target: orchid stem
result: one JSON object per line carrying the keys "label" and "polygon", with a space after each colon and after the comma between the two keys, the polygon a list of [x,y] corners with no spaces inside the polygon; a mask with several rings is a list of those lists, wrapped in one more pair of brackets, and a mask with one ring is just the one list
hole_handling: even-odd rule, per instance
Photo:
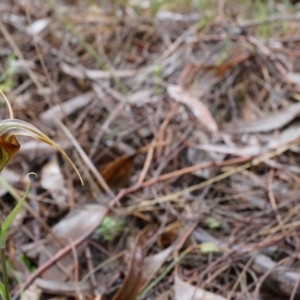
{"label": "orchid stem", "polygon": [[[9,285],[8,280],[7,265],[5,249],[5,244],[1,243],[0,248],[0,256],[2,268],[2,272],[4,288],[4,293],[5,299],[3,300],[11,300],[11,298],[9,292]],[[0,233],[2,230],[2,223],[0,219]]]}
{"label": "orchid stem", "polygon": [[3,282],[5,290],[5,300],[11,300],[9,293],[8,284],[8,276],[7,272],[6,259],[5,249],[6,248],[2,247],[0,249],[1,262],[2,266],[3,280]]}

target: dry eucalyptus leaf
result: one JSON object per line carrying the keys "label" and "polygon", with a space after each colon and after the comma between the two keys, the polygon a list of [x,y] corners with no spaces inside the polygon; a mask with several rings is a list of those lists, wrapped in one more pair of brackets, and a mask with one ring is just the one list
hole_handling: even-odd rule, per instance
{"label": "dry eucalyptus leaf", "polygon": [[32,35],[36,35],[38,34],[48,27],[50,20],[51,19],[40,19],[33,22],[28,26],[26,30],[28,34]]}
{"label": "dry eucalyptus leaf", "polygon": [[57,157],[56,156],[46,164],[43,167],[41,171],[41,186],[48,191],[49,191],[55,203],[59,206],[64,206],[67,204],[67,200],[68,192],[62,172],[58,163]]}
{"label": "dry eucalyptus leaf", "polygon": [[288,108],[287,108],[278,112],[276,112],[266,117],[259,119],[251,121],[236,120],[231,123],[225,124],[225,130],[230,133],[248,133],[265,132],[281,128],[293,120],[300,112],[300,103],[290,105]]}
{"label": "dry eucalyptus leaf", "polygon": [[213,132],[217,132],[218,131],[218,127],[216,122],[208,109],[199,98],[193,95],[187,91],[182,88],[181,86],[175,85],[168,85],[167,90],[171,98],[175,99],[174,100],[184,104],[188,106],[196,117],[197,117],[202,124],[204,126],[208,129]]}
{"label": "dry eucalyptus leaf", "polygon": [[65,186],[65,181],[60,169],[57,158],[55,156],[54,158],[44,165],[41,171],[41,186],[45,189],[51,192],[56,192],[61,189]]}
{"label": "dry eucalyptus leaf", "polygon": [[166,291],[165,291],[156,298],[155,300],[167,300],[171,299],[172,291],[168,290]]}
{"label": "dry eucalyptus leaf", "polygon": [[89,283],[87,282],[83,284],[77,284],[73,282],[59,282],[56,280],[48,280],[39,278],[35,280],[35,284],[44,292],[46,292],[50,294],[56,294],[73,295],[79,292],[85,294],[91,292],[92,289]]}
{"label": "dry eucalyptus leaf", "polygon": [[[203,163],[209,161],[214,161],[219,162],[224,160],[225,154],[221,153],[204,151],[196,149],[189,147],[187,153],[187,157],[188,161],[192,164],[198,164]],[[208,169],[203,169],[194,171],[193,173],[195,176],[202,177],[207,179],[212,177],[216,171],[212,168],[206,168]]]}
{"label": "dry eucalyptus leaf", "polygon": [[278,135],[276,134],[273,138],[273,136],[269,139],[268,146],[271,149],[275,149],[287,144],[288,144],[299,138],[300,138],[300,129],[298,125],[294,125],[296,126],[290,126],[286,129],[285,130],[281,130],[279,134]]}
{"label": "dry eucalyptus leaf", "polygon": [[[48,144],[42,143],[38,141],[33,140],[29,140],[22,143],[22,147],[20,148],[19,153],[29,158],[29,159],[33,159],[38,156],[43,155],[47,155],[56,153],[58,150],[50,145]],[[72,147],[72,146],[70,142],[71,141],[65,140],[64,141],[57,143],[62,149],[66,150]]]}
{"label": "dry eucalyptus leaf", "polygon": [[125,78],[134,76],[138,72],[135,70],[115,70],[112,72],[100,70],[95,70],[87,69],[83,67],[79,66],[74,67],[70,65],[63,62],[61,62],[60,65],[61,68],[64,73],[72,77],[81,79],[88,78],[94,80],[105,79],[109,79],[113,75],[118,78]]}
{"label": "dry eucalyptus leaf", "polygon": [[128,101],[128,103],[134,105],[138,107],[141,107],[147,103],[151,102],[152,103],[153,103],[159,100],[159,97],[153,95],[153,91],[149,89],[143,89],[145,90],[136,91],[138,92],[127,95]]}
{"label": "dry eucalyptus leaf", "polygon": [[143,267],[143,271],[142,275],[143,279],[143,287],[147,286],[151,280],[160,269],[164,263],[170,256],[174,249],[174,247],[172,246],[165,249],[154,255],[149,256],[145,258]]}
{"label": "dry eucalyptus leaf", "polygon": [[177,276],[175,276],[174,284],[175,300],[226,300],[226,298],[204,290],[195,286],[189,284],[183,281]]}
{"label": "dry eucalyptus leaf", "polygon": [[[40,266],[50,259],[48,254],[52,256],[64,246],[69,244],[88,232],[92,233],[96,230],[107,211],[107,209],[103,206],[94,204],[96,205],[86,205],[80,209],[76,209],[67,215],[51,229],[57,238],[58,237],[61,242],[61,244],[54,240],[50,234],[47,235],[46,240],[45,247],[47,251],[42,251],[39,258],[38,266]],[[55,265],[43,273],[42,278],[51,280],[62,281],[67,277],[57,265]],[[61,259],[59,262],[67,271],[69,275],[73,275],[74,260],[72,252]],[[76,248],[78,257],[80,256],[85,247],[86,243],[83,243],[80,247]]]}
{"label": "dry eucalyptus leaf", "polygon": [[40,300],[41,298],[42,291],[36,284],[32,284],[29,288],[24,291],[21,297],[21,300]]}
{"label": "dry eucalyptus leaf", "polygon": [[88,92],[86,93],[78,96],[62,103],[56,105],[50,108],[46,111],[44,112],[40,115],[40,119],[48,126],[53,126],[55,121],[63,119],[63,118],[88,105],[93,99],[96,96],[94,92]]}
{"label": "dry eucalyptus leaf", "polygon": [[292,82],[297,85],[300,85],[300,73],[289,73],[288,75],[288,79]]}

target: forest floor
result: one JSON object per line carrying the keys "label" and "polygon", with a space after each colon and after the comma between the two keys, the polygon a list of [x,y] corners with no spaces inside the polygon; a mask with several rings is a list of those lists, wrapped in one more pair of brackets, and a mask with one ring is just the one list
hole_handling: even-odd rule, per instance
{"label": "forest floor", "polygon": [[[148,300],[300,299],[300,118],[300,7],[287,1],[201,1],[194,7],[190,1],[37,1],[8,0],[0,2],[0,87],[11,103],[16,118],[29,122],[44,132],[64,149],[78,168],[85,182],[82,186],[71,166],[52,147],[21,137],[21,150],[1,175],[1,215],[6,217],[26,188],[26,174],[36,172],[26,203],[12,225],[7,243],[12,299],[28,299]],[[7,106],[0,104],[1,119],[8,118]]]}

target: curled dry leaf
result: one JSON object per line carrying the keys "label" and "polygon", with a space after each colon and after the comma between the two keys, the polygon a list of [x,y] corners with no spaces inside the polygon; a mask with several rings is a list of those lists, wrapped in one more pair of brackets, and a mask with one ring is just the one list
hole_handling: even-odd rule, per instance
{"label": "curled dry leaf", "polygon": [[218,126],[207,107],[201,102],[199,98],[193,95],[181,87],[177,85],[168,85],[167,90],[170,96],[171,97],[176,101],[180,102],[186,105],[190,108],[193,113],[206,128],[213,132],[217,132],[218,130]]}
{"label": "curled dry leaf", "polygon": [[174,284],[175,300],[226,300],[226,298],[204,290],[195,286],[189,284],[183,281],[177,276],[175,276]]}

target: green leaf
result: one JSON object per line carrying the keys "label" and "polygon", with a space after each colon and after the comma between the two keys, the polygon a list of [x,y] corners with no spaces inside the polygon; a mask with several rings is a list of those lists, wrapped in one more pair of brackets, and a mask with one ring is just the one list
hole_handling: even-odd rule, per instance
{"label": "green leaf", "polygon": [[5,288],[2,282],[0,282],[0,293],[1,299],[4,299],[5,300]]}
{"label": "green leaf", "polygon": [[213,217],[209,217],[205,219],[205,224],[211,229],[219,228],[220,227],[220,223],[214,218]]}
{"label": "green leaf", "polygon": [[17,55],[13,54],[9,57],[9,66],[5,71],[1,73],[0,78],[0,88],[4,93],[8,93],[11,91],[15,84],[14,75],[16,68],[16,56]]}
{"label": "green leaf", "polygon": [[37,268],[30,260],[26,255],[23,254],[19,256],[19,258],[24,264],[30,272],[30,273],[34,272]]}
{"label": "green leaf", "polygon": [[106,216],[103,220],[100,227],[99,226],[98,232],[100,233],[104,240],[108,241],[112,241],[123,229],[125,224],[124,221],[115,220],[115,219],[109,216]]}
{"label": "green leaf", "polygon": [[0,235],[0,246],[4,247],[6,242],[6,238],[8,230],[13,220],[21,208],[25,200],[28,195],[30,187],[30,182],[29,175],[33,174],[35,173],[30,173],[26,176],[28,177],[28,181],[25,193],[21,199],[14,208],[3,223],[2,225],[2,229]]}
{"label": "green leaf", "polygon": [[207,254],[215,252],[220,252],[220,248],[215,244],[210,242],[205,242],[207,243],[202,243],[200,246],[200,251],[203,253]]}

